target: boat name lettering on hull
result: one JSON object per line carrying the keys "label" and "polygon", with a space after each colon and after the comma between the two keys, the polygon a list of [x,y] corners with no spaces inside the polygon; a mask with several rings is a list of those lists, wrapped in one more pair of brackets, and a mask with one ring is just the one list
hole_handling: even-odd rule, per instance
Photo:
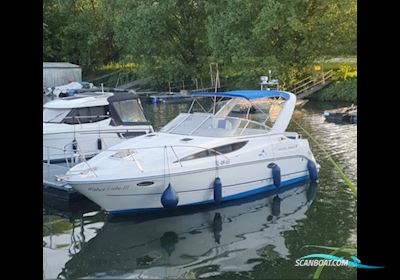
{"label": "boat name lettering on hull", "polygon": [[127,190],[129,189],[129,185],[125,185],[123,186],[118,186],[100,187],[89,187],[88,190],[92,192],[112,191],[120,191]]}

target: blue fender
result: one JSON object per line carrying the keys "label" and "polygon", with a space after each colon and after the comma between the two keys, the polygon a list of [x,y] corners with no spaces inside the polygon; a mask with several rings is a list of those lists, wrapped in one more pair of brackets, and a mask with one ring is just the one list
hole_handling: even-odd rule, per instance
{"label": "blue fender", "polygon": [[177,194],[173,188],[172,187],[170,183],[169,183],[168,187],[165,189],[161,197],[161,202],[164,208],[176,208],[178,204],[179,200],[179,198]]}
{"label": "blue fender", "polygon": [[220,203],[222,200],[222,185],[221,181],[219,177],[216,177],[214,181],[213,187],[214,191],[214,200],[216,203]]}
{"label": "blue fender", "polygon": [[276,164],[274,163],[272,163],[267,166],[272,169],[273,184],[277,187],[280,187],[281,183],[281,171],[280,167]]}
{"label": "blue fender", "polygon": [[307,167],[307,168],[309,172],[309,176],[311,181],[316,181],[318,178],[318,173],[316,165],[314,161],[310,160],[308,160]]}

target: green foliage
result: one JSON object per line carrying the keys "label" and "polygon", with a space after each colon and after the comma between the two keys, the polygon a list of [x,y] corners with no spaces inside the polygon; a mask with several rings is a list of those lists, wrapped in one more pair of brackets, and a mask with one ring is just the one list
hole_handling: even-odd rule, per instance
{"label": "green foliage", "polygon": [[52,234],[59,234],[66,231],[71,229],[73,227],[72,226],[68,221],[64,219],[60,219],[59,217],[51,215],[45,215],[47,216],[43,216],[43,236],[46,236]]}
{"label": "green foliage", "polygon": [[[330,85],[323,89],[319,92],[314,94],[312,97],[320,101],[340,101],[357,102],[357,78],[352,78],[348,76],[346,80],[342,79],[337,79],[339,80],[333,81]],[[339,77],[343,77],[346,72],[338,73]]]}
{"label": "green foliage", "polygon": [[207,45],[205,41],[206,36],[205,27],[205,18],[204,1],[169,0],[159,1],[147,1],[143,0],[132,3],[123,3],[122,6],[126,12],[121,15],[120,22],[115,26],[117,35],[117,44],[123,50],[126,60],[132,59],[143,66],[139,70],[142,77],[151,77],[150,81],[154,87],[161,84],[165,85],[169,81],[176,81],[185,80],[197,77],[201,73],[206,72]]}
{"label": "green foliage", "polygon": [[355,0],[271,0],[267,1],[251,0],[217,0],[213,1],[195,0],[138,0],[134,1],[122,0],[43,0],[44,17],[43,22],[44,61],[68,61],[80,64],[86,72],[111,63],[134,63],[140,65],[135,70],[141,78],[148,78],[154,87],[164,86],[170,81],[175,84],[196,78],[208,78],[209,62],[219,62],[222,81],[226,80],[233,87],[258,87],[258,78],[271,70],[283,85],[290,85],[303,76],[310,74],[309,65],[322,56],[356,55],[356,14],[357,8]]}
{"label": "green foliage", "polygon": [[96,66],[118,60],[119,58],[119,51],[114,42],[113,18],[115,17],[114,10],[112,5],[114,1],[88,0],[78,0],[80,1],[68,0],[63,1],[55,0],[44,0],[43,5],[43,13],[44,11],[43,24],[44,31],[43,40],[44,45],[43,47],[43,61],[66,61],[79,64],[87,71],[93,70]]}
{"label": "green foliage", "polygon": [[[309,75],[308,66],[320,57],[341,54],[355,54],[356,30],[356,2],[351,0],[340,1],[300,0],[273,0],[269,1],[243,0],[226,1],[220,0],[208,5],[208,36],[213,58],[224,63],[224,68],[240,77],[265,75],[270,68],[284,86],[289,86],[297,81],[300,77]],[[245,84],[242,80],[238,84]]]}

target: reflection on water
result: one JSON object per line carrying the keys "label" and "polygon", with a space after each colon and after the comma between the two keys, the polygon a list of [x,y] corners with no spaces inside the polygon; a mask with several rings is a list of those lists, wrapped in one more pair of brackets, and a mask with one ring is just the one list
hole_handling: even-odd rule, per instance
{"label": "reflection on water", "polygon": [[[305,245],[341,246],[345,244],[356,246],[356,204],[350,192],[341,185],[340,178],[321,152],[311,143],[315,156],[321,167],[319,183],[305,183],[292,186],[277,193],[264,194],[243,200],[226,203],[219,206],[203,206],[197,209],[124,216],[105,216],[96,206],[80,203],[70,210],[57,208],[53,203],[44,214],[43,258],[45,278],[97,278],[101,279],[142,278],[191,278],[219,276],[224,279],[288,279],[311,278],[315,268],[303,267],[293,267],[297,258],[317,251],[309,249]],[[323,144],[344,169],[349,178],[356,182],[356,126],[329,124],[325,122],[321,112],[327,108],[317,108],[312,104],[295,112],[294,117]],[[158,106],[145,105],[149,117],[158,129],[181,111],[187,110],[188,104],[162,104]],[[354,268],[325,268],[321,276],[332,279],[353,279],[357,276]],[[292,123],[289,129],[300,132]]]}
{"label": "reflection on water", "polygon": [[195,210],[178,210],[171,214],[161,213],[111,217],[104,223],[96,223],[92,216],[80,218],[79,225],[73,225],[71,232],[71,241],[68,246],[70,258],[65,264],[60,275],[66,278],[92,277],[102,275],[124,277],[141,275],[141,277],[160,278],[166,277],[183,278],[189,275],[197,277],[216,275],[226,271],[251,271],[262,259],[286,258],[290,255],[282,233],[292,229],[297,221],[305,218],[305,214],[316,192],[317,184],[304,183],[300,185],[293,185],[290,189],[273,194],[259,196],[223,205],[219,207],[207,207]]}

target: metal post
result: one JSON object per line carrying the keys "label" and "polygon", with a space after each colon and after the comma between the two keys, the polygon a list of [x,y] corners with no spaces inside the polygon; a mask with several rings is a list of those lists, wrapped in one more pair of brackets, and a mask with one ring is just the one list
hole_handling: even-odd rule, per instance
{"label": "metal post", "polygon": [[51,147],[47,146],[47,165],[49,168],[50,164],[50,148]]}
{"label": "metal post", "polygon": [[216,65],[217,71],[217,78],[218,80],[217,79],[218,88],[220,88],[220,75],[218,66],[218,62]]}
{"label": "metal post", "polygon": [[212,63],[210,63],[210,73],[211,83],[211,87],[215,86],[214,85],[214,79],[212,71]]}
{"label": "metal post", "polygon": [[220,87],[219,78],[219,73],[218,64],[216,64],[216,71],[215,86],[215,92],[217,92],[219,87]]}

